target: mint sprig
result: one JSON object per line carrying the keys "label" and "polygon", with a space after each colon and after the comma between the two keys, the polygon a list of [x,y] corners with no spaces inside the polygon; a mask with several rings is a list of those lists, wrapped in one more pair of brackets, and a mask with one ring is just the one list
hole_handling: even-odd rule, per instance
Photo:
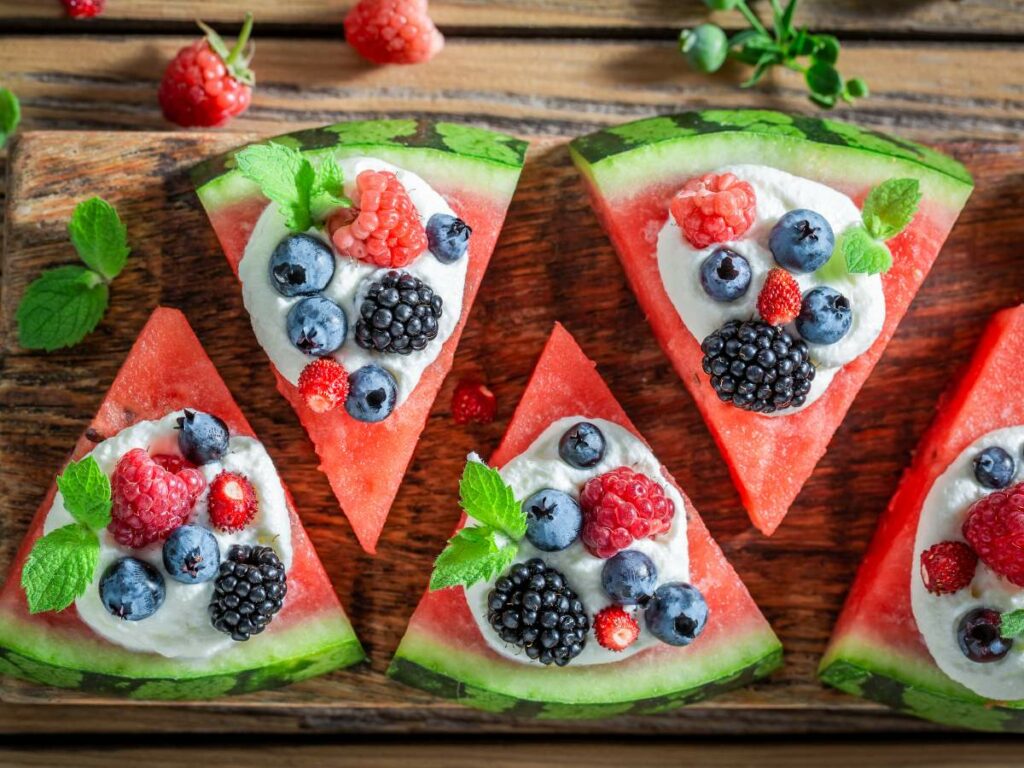
{"label": "mint sprig", "polygon": [[75,345],[96,328],[109,303],[109,285],[123,270],[130,251],[127,242],[127,232],[115,209],[101,198],[95,197],[78,204],[68,225],[70,239],[79,257],[86,266],[70,265],[53,268],[45,272],[28,286],[19,304],[16,314],[19,342],[25,348],[50,351]]}
{"label": "mint sprig", "polygon": [[16,131],[21,119],[20,104],[14,93],[7,88],[0,88],[0,148],[4,147],[7,141]]}
{"label": "mint sprig", "polygon": [[1001,614],[1000,627],[1000,634],[1002,637],[1011,638],[1024,635],[1024,608],[1011,611]]}
{"label": "mint sprig", "polygon": [[839,238],[836,248],[848,273],[876,274],[888,272],[892,265],[892,254],[885,242],[902,232],[910,223],[916,213],[922,197],[918,180],[904,178],[888,180],[873,188],[865,200],[861,213],[862,224],[847,229]]}
{"label": "mint sprig", "polygon": [[83,594],[92,581],[98,561],[100,548],[98,532],[110,523],[111,489],[109,480],[91,456],[81,461],[70,463],[56,481],[67,509],[75,522],[54,530],[36,541],[22,569],[21,580],[31,613],[64,610]]}

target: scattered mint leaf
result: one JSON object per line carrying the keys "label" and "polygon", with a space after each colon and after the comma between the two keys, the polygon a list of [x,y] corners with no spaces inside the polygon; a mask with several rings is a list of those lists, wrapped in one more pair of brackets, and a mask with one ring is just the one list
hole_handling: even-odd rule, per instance
{"label": "scattered mint leaf", "polygon": [[68,229],[71,241],[83,262],[101,275],[108,281],[112,280],[124,269],[130,250],[127,243],[127,231],[113,206],[101,198],[93,197],[77,205],[69,222]]}
{"label": "scattered mint leaf", "polygon": [[498,472],[479,461],[469,460],[466,465],[460,484],[460,503],[466,514],[479,522],[496,529],[515,541],[520,539],[526,534],[526,517],[510,486],[506,484]]}
{"label": "scattered mint leaf", "polygon": [[77,522],[93,530],[99,530],[106,527],[111,521],[111,485],[109,479],[91,455],[80,461],[71,462],[57,479],[57,486],[62,495],[65,507]]}
{"label": "scattered mint leaf", "polygon": [[65,610],[77,597],[82,595],[92,580],[99,557],[99,540],[95,532],[80,524],[74,523],[53,531],[38,540],[33,547],[22,569],[21,583],[25,591],[31,613]]}
{"label": "scattered mint leaf", "polygon": [[451,538],[447,546],[436,560],[430,583],[431,591],[459,585],[467,586],[480,581],[492,579],[512,564],[519,546],[488,526],[465,527]]}
{"label": "scattered mint leaf", "polygon": [[1001,614],[1000,636],[1008,638],[1013,638],[1024,634],[1024,609],[1019,609],[1007,612]]}
{"label": "scattered mint leaf", "polygon": [[0,148],[4,147],[7,141],[16,131],[21,119],[20,104],[14,93],[7,88],[0,88]]}
{"label": "scattered mint leaf", "polygon": [[877,240],[888,240],[896,236],[908,226],[916,213],[922,197],[918,180],[906,178],[888,180],[873,188],[866,199],[862,211],[862,219],[869,234]]}
{"label": "scattered mint leaf", "polygon": [[858,273],[875,274],[887,272],[892,267],[892,256],[887,246],[882,242],[876,241],[865,228],[860,226],[854,226],[849,228],[840,236],[837,248],[846,266],[847,271],[851,273]]}
{"label": "scattered mint leaf", "polygon": [[72,265],[48,270],[29,285],[17,309],[16,316],[20,344],[26,348],[50,351],[76,344],[95,328],[105,312],[108,302],[108,287],[98,273],[80,266]]}

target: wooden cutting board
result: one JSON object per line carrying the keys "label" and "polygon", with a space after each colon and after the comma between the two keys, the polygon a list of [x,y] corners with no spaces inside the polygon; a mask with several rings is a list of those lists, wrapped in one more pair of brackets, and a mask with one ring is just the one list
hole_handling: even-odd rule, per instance
{"label": "wooden cutting board", "polygon": [[[183,309],[293,492],[301,515],[373,662],[284,689],[203,704],[128,704],[5,680],[1,692],[7,701],[106,707],[125,723],[173,710],[176,724],[229,721],[236,730],[300,729],[481,732],[498,731],[669,733],[833,732],[930,730],[934,727],[824,688],[815,679],[815,668],[877,519],[952,372],[967,359],[989,313],[1022,300],[1021,248],[1024,241],[1024,144],[964,142],[946,146],[974,172],[978,187],[934,270],[820,465],[777,534],[768,540],[751,528],[719,455],[694,405],[653,339],[560,139],[537,139],[462,343],[385,529],[377,558],[360,551],[292,411],[276,392],[269,367],[250,330],[236,284],[188,181],[187,170],[198,161],[253,139],[247,134],[32,132],[22,135],[10,151],[0,323],[0,569],[7,566],[56,470],[95,410],[150,310],[159,303]],[[469,709],[390,682],[383,673],[428,578],[431,564],[457,519],[456,488],[464,457],[472,449],[486,455],[495,447],[555,319],[573,332],[663,462],[685,488],[786,646],[785,666],[770,681],[668,715],[575,723],[517,721]],[[64,228],[75,203],[95,193],[115,203],[127,224],[133,251],[128,267],[113,285],[110,310],[98,330],[77,348],[54,354],[32,353],[18,348],[13,317],[24,288],[43,268],[75,261]],[[499,397],[499,419],[489,426],[457,427],[449,416],[453,384],[466,375],[483,375]]]}

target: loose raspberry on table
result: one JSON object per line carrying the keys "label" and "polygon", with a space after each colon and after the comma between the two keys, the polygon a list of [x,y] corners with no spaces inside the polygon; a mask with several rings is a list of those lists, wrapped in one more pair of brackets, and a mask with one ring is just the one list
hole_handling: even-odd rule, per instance
{"label": "loose raspberry on table", "polygon": [[483,424],[492,422],[496,414],[496,398],[492,390],[481,382],[473,379],[468,379],[459,382],[453,393],[452,402],[452,416],[455,423],[462,425],[472,422]]}
{"label": "loose raspberry on table", "polygon": [[427,61],[440,51],[444,43],[444,38],[428,15],[426,0],[360,0],[348,13],[344,22],[345,36],[350,45],[365,59],[378,64],[413,64]]}
{"label": "loose raspberry on table", "polygon": [[620,467],[587,481],[580,496],[580,503],[583,515],[582,541],[590,553],[600,558],[608,558],[640,539],[652,537],[669,530],[675,513],[675,505],[666,495],[663,488],[650,478],[627,467]]}
{"label": "loose raspberry on table", "polygon": [[98,16],[103,12],[106,0],[62,0],[68,16],[75,19],[92,18]]}
{"label": "loose raspberry on table", "polygon": [[702,249],[714,244],[732,241],[742,236],[754,222],[756,204],[754,191],[751,185],[730,173],[720,175],[710,174],[689,180],[671,201],[670,210],[677,224],[681,227],[686,238],[694,248]]}
{"label": "loose raspberry on table", "polygon": [[801,311],[802,303],[802,296],[800,288],[795,278],[786,269],[772,268],[768,273],[757,300],[757,309],[763,320],[770,325],[775,326],[784,325],[795,320]]}
{"label": "loose raspberry on table", "polygon": [[258,501],[255,490],[249,480],[240,474],[224,471],[215,477],[210,486],[209,503],[209,513],[210,521],[214,527],[222,531],[232,533],[244,529],[254,518],[258,509]]}
{"label": "loose raspberry on table", "polygon": [[310,409],[317,413],[326,413],[344,402],[349,392],[349,380],[348,373],[342,365],[332,358],[318,358],[307,365],[299,376],[298,389]]}
{"label": "loose raspberry on table", "polygon": [[962,529],[965,539],[981,561],[994,571],[1017,586],[1024,587],[1024,483],[1019,483],[1001,491],[996,491],[974,503],[969,510]]}
{"label": "loose raspberry on table", "polygon": [[957,541],[944,541],[931,546],[921,554],[921,577],[926,588],[930,593],[938,595],[954,593],[966,587],[971,583],[976,569],[978,558],[974,551],[965,543]]}
{"label": "loose raspberry on table", "polygon": [[639,625],[635,618],[617,604],[606,607],[599,612],[594,619],[593,626],[596,639],[601,646],[608,650],[619,652],[630,646],[637,640],[640,630]]}
{"label": "loose raspberry on table", "polygon": [[184,479],[160,466],[144,449],[139,448],[128,451],[118,462],[111,481],[112,495],[111,521],[107,528],[117,542],[124,546],[139,548],[166,537],[172,530],[186,522],[191,513],[192,497],[189,486]]}

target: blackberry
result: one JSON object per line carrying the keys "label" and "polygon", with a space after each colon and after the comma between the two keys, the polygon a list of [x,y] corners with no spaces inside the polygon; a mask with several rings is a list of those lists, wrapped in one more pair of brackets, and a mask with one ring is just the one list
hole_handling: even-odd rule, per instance
{"label": "blackberry", "polygon": [[703,353],[703,370],[710,376],[711,384],[721,400],[743,409],[761,413],[770,413],[790,407],[798,407],[804,404],[816,372],[815,365],[809,360],[809,348],[804,340],[796,340],[783,329],[757,320],[743,321],[731,320],[705,338],[701,346]]}
{"label": "blackberry", "polygon": [[233,640],[244,641],[266,629],[275,615],[281,610],[287,590],[285,569],[272,547],[236,545],[229,550],[227,558],[221,563],[209,609],[213,625],[216,629],[231,635]]}
{"label": "blackberry", "polygon": [[581,653],[585,645],[590,626],[589,617],[583,605],[560,572],[548,566],[538,557],[523,563],[515,563],[504,576],[498,578],[488,597],[488,621],[502,640],[524,649],[528,658],[549,665],[564,666]]}
{"label": "blackberry", "polygon": [[364,349],[387,353],[409,354],[423,349],[437,336],[442,312],[442,299],[423,281],[404,271],[391,270],[380,279],[372,282],[360,307],[360,317],[356,324],[355,339],[358,345]]}

